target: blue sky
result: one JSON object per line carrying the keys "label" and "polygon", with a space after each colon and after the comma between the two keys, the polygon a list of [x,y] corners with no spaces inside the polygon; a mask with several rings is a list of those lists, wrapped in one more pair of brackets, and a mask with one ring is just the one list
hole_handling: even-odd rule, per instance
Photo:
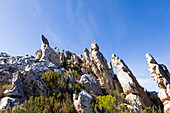
{"label": "blue sky", "polygon": [[4,51],[12,55],[25,55],[27,54],[34,55],[35,51],[40,48],[41,44],[40,39],[40,35],[43,34],[47,37],[50,43],[51,47],[57,46],[61,50],[69,50],[78,54],[83,54],[83,48],[90,48],[90,45],[95,39],[100,47],[100,51],[103,53],[107,60],[111,61],[111,54],[113,53],[122,58],[132,71],[142,86],[149,90],[158,90],[156,83],[152,79],[147,69],[147,62],[145,56],[148,52],[152,54],[158,62],[164,64],[168,67],[170,67],[170,18],[170,2],[157,0],[47,0],[17,0],[13,1],[1,0],[0,3],[0,51]]}

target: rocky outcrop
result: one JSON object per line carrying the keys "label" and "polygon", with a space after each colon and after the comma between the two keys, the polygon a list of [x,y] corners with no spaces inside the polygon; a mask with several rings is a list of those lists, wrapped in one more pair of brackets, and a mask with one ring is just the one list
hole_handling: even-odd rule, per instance
{"label": "rocky outcrop", "polygon": [[41,59],[42,55],[42,50],[40,49],[38,50],[37,50],[35,54],[36,58],[37,59]]}
{"label": "rocky outcrop", "polygon": [[5,52],[0,52],[0,57],[10,57],[10,55],[9,55]]}
{"label": "rocky outcrop", "polygon": [[85,63],[84,63],[87,71],[91,71],[91,60],[89,55],[90,53],[88,49],[86,48],[85,48],[83,53],[85,58]]}
{"label": "rocky outcrop", "polygon": [[73,95],[74,106],[78,113],[92,113],[92,110],[90,104],[92,100],[92,97],[84,90],[82,90],[78,95],[74,94]]}
{"label": "rocky outcrop", "polygon": [[[95,40],[91,45],[90,52],[91,56],[92,56],[91,60],[92,70],[98,78],[99,82],[102,87],[106,87],[108,89],[117,89],[120,87],[116,88],[113,76],[113,72],[111,71],[110,70],[108,66],[107,61],[104,57],[102,53],[99,51],[99,47],[96,42]],[[117,79],[116,82],[118,82]]]}
{"label": "rocky outcrop", "polygon": [[[14,57],[10,56],[11,57],[0,57],[0,63],[1,67],[9,71],[9,74],[13,75],[12,80],[12,84],[11,89],[4,91],[3,96],[0,100],[0,109],[5,108],[9,105],[13,106],[15,102],[22,102],[27,99],[31,96],[37,97],[38,96],[42,93],[46,95],[47,95],[47,91],[44,83],[41,78],[41,76],[44,72],[48,71],[52,71],[62,73],[63,76],[63,73],[59,70],[57,69],[56,65],[55,65],[48,61],[38,61],[38,63],[34,56],[25,56],[21,57],[21,56]],[[5,60],[5,64],[4,62]]]}
{"label": "rocky outcrop", "polygon": [[130,103],[138,107],[139,105],[139,107],[143,107],[144,108],[152,105],[152,103],[149,97],[145,92],[143,88],[140,86],[135,77],[127,66],[123,61],[123,60],[116,56],[117,55],[112,54],[112,62],[113,66],[117,69],[118,74],[118,78],[122,87],[123,87],[123,91],[126,95],[126,98],[125,99]]}
{"label": "rocky outcrop", "polygon": [[159,90],[158,96],[163,103],[164,107],[164,112],[166,113],[170,113],[170,74],[168,70],[165,65],[159,64],[156,62],[156,60],[152,57],[153,56],[147,53],[146,56],[148,63],[148,69],[150,73],[152,78],[155,80],[158,85],[159,89],[160,87],[160,92]]}
{"label": "rocky outcrop", "polygon": [[60,55],[51,48],[48,41],[44,36],[43,34],[41,37],[42,46],[41,44],[41,50],[38,50],[36,53],[36,58],[42,60],[46,60],[51,62],[57,66],[58,67],[60,67],[61,66],[60,61]]}
{"label": "rocky outcrop", "polygon": [[20,103],[24,101],[25,100],[23,100],[16,98],[9,97],[5,97],[1,99],[0,102],[0,110],[3,109],[4,109],[8,106],[12,106],[11,107],[15,106],[15,103]]}
{"label": "rocky outcrop", "polygon": [[94,77],[88,74],[84,74],[83,76],[82,74],[80,81],[79,82],[85,86],[86,90],[90,92],[92,94],[101,95],[102,93],[101,89],[100,88],[97,80],[96,77]]}

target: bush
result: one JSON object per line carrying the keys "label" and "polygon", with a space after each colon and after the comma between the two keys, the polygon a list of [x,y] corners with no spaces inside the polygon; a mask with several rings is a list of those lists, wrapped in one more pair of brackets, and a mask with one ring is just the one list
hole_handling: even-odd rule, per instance
{"label": "bush", "polygon": [[[42,76],[42,80],[44,81],[47,88],[48,90],[49,88],[50,95],[48,95],[48,97],[42,94],[38,97],[30,97],[29,100],[26,101],[20,105],[16,104],[17,105],[13,107],[12,110],[7,108],[4,113],[8,111],[8,113],[12,112],[13,113],[24,113],[22,112],[29,113],[57,113],[75,113],[76,111],[74,108],[72,97],[72,93],[69,93],[68,85],[69,83],[69,78],[67,77],[68,78],[63,77],[60,73],[50,72],[45,72]],[[53,90],[56,89],[60,91],[62,93],[58,94],[53,93]],[[77,92],[79,92],[80,88],[81,87],[77,85],[77,89],[76,87]],[[2,112],[5,110],[1,111],[0,112]]]}
{"label": "bush", "polygon": [[46,86],[49,90],[50,94],[52,94],[53,89],[56,89],[60,91],[61,92],[67,92],[68,91],[68,87],[69,79],[68,77],[66,78],[61,75],[61,73],[51,72],[46,72],[41,76],[43,77],[41,77],[43,81],[44,81]]}
{"label": "bush", "polygon": [[[31,97],[30,98],[28,101],[26,101],[20,105],[16,105],[15,108],[14,106],[11,112],[14,113],[24,113],[22,112],[29,113],[71,113],[69,112],[74,113],[77,111],[74,108],[73,103],[67,99],[60,100],[60,95],[55,95],[51,96],[48,98],[42,94],[40,96],[35,98]],[[66,97],[64,98],[66,98],[70,95],[65,95]]]}
{"label": "bush", "polygon": [[126,107],[128,106],[122,105],[121,106],[122,102],[122,101],[119,100],[119,103],[118,100],[119,99],[122,97],[116,96],[106,95],[104,96],[98,96],[97,100],[96,101],[97,108],[99,108],[100,112],[115,113],[135,113],[134,111],[128,108]]}

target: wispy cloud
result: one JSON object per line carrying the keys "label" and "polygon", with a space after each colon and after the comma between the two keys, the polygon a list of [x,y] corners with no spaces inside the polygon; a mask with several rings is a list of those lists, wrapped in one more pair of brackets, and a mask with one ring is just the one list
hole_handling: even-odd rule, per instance
{"label": "wispy cloud", "polygon": [[137,78],[137,80],[142,87],[147,88],[148,91],[159,91],[159,89],[155,81],[154,82],[152,78]]}
{"label": "wispy cloud", "polygon": [[35,16],[36,17],[42,14],[42,10],[43,10],[38,0],[28,0],[27,3],[30,10],[34,17]]}
{"label": "wispy cloud", "polygon": [[[77,33],[77,37],[78,35],[80,42],[81,40],[82,45],[84,45],[88,43],[95,38],[95,36],[97,33],[98,29],[96,25],[96,21],[92,13],[92,11],[87,4],[82,1],[78,1],[77,3],[73,5],[72,2],[67,2],[67,15],[69,20],[69,24],[67,25],[68,29],[75,29]],[[84,13],[85,12],[87,13]]]}

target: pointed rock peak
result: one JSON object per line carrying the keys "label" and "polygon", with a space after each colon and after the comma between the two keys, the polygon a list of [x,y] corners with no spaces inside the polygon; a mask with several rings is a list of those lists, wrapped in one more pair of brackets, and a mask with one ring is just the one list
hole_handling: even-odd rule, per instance
{"label": "pointed rock peak", "polygon": [[115,61],[119,61],[124,63],[123,60],[114,54],[112,54],[112,64],[114,60]]}
{"label": "pointed rock peak", "polygon": [[89,50],[86,48],[85,47],[84,52],[85,52],[89,54]]}
{"label": "pointed rock peak", "polygon": [[90,50],[93,51],[93,50],[98,51],[99,51],[99,47],[96,42],[95,40],[91,45],[91,46]]}
{"label": "pointed rock peak", "polygon": [[156,60],[153,58],[151,54],[147,53],[146,56],[148,63],[157,64]]}
{"label": "pointed rock peak", "polygon": [[49,42],[48,41],[44,36],[45,35],[41,35],[41,41],[43,45],[45,45],[49,46]]}

